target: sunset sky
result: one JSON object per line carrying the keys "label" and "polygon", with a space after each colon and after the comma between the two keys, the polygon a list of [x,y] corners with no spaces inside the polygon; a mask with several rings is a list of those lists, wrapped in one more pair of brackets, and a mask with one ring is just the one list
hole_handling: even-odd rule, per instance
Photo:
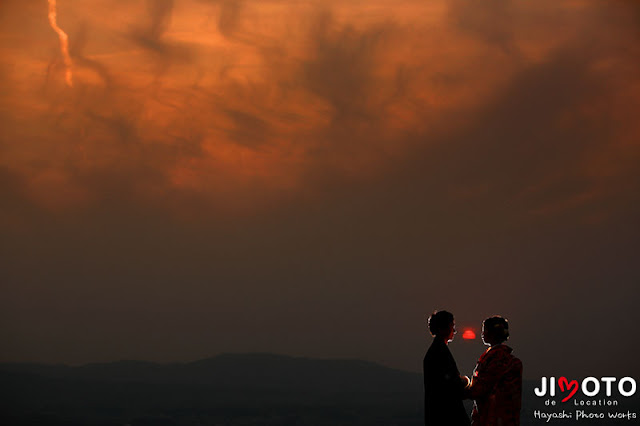
{"label": "sunset sky", "polygon": [[[68,36],[71,84],[58,36],[50,24],[47,0],[4,0],[0,2],[0,336],[0,361],[80,363],[134,359],[166,362],[195,360],[223,352],[269,352],[321,358],[359,358],[418,372],[429,340],[425,319],[434,308],[451,310],[459,326],[479,327],[483,318],[498,313],[510,319],[513,345],[529,379],[552,375],[596,376],[602,374],[639,377],[640,271],[640,8],[639,1],[367,0],[57,0],[57,24]],[[470,373],[483,345],[461,340],[452,345],[462,373]]]}

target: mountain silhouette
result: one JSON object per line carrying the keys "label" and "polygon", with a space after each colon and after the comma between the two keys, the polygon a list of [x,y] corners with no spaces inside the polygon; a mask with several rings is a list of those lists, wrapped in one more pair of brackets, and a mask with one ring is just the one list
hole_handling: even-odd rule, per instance
{"label": "mountain silhouette", "polygon": [[0,423],[14,426],[31,425],[126,425],[133,426],[156,425],[338,425],[416,425],[422,417],[422,375],[389,368],[370,362],[355,360],[324,360],[269,354],[224,354],[194,362],[162,364],[142,361],[122,361],[75,366],[22,363],[0,363]]}
{"label": "mountain silhouette", "polygon": [[325,360],[262,353],[224,354],[192,362],[163,364],[143,361],[121,361],[106,363],[93,363],[80,366],[53,365],[22,363],[0,363],[0,371],[31,374],[51,379],[77,380],[112,383],[176,384],[183,385],[206,385],[223,389],[236,389],[316,391],[342,391],[393,392],[420,391],[422,384],[420,374],[388,368],[371,362],[356,360]]}

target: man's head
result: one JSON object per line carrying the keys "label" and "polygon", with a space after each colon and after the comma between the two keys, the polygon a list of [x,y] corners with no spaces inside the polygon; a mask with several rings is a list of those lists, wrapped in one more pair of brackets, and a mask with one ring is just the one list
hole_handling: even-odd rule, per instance
{"label": "man's head", "polygon": [[500,316],[495,316],[487,318],[483,321],[482,338],[483,342],[488,345],[494,345],[502,343],[508,339],[509,335],[509,327],[507,319]]}
{"label": "man's head", "polygon": [[453,314],[447,311],[442,310],[438,311],[434,311],[430,316],[428,320],[428,326],[431,334],[436,338],[444,339],[447,342],[452,341],[455,333],[455,323]]}

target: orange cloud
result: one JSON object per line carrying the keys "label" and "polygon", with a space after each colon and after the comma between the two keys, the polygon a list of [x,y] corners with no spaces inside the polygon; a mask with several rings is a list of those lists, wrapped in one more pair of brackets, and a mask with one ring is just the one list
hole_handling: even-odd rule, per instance
{"label": "orange cloud", "polygon": [[[586,2],[528,4],[496,1],[488,5],[454,1],[324,3],[212,1],[151,1],[144,4],[99,2],[59,2],[57,20],[67,30],[74,67],[74,88],[65,87],[63,74],[69,70],[67,60],[60,62],[55,34],[45,25],[46,9],[33,16],[34,6],[15,1],[5,3],[3,16],[18,14],[28,18],[25,28],[7,25],[0,34],[2,86],[0,101],[4,127],[2,167],[26,181],[26,197],[48,209],[75,208],[107,197],[105,191],[130,194],[140,202],[165,203],[179,192],[233,210],[257,207],[271,196],[275,199],[313,190],[314,176],[331,174],[338,179],[363,180],[382,175],[408,159],[456,146],[461,150],[452,156],[465,159],[468,149],[458,138],[471,136],[486,146],[499,142],[493,149],[535,161],[536,141],[527,137],[521,149],[512,148],[522,142],[511,126],[539,115],[541,140],[551,133],[554,140],[579,138],[584,121],[615,123],[614,133],[584,149],[579,143],[567,143],[578,154],[568,166],[589,187],[567,196],[571,203],[588,202],[591,198],[582,196],[605,175],[613,181],[629,172],[616,169],[612,159],[626,155],[637,156],[638,128],[630,112],[640,97],[634,64],[624,53],[634,35],[632,25],[612,7],[618,34],[604,37],[595,48],[585,38],[594,24],[605,35],[615,25],[598,17],[599,8]],[[552,92],[544,99],[536,99],[535,87],[555,91],[553,84],[542,86],[535,79],[567,78],[558,51],[573,54],[584,94],[567,88],[565,105],[548,118],[540,111],[556,103]],[[505,190],[491,171],[477,182],[472,170],[459,173],[446,187],[455,189],[455,199],[467,198],[480,187],[485,195]],[[561,175],[542,159],[539,163],[516,170],[514,176],[529,171],[518,188],[503,195],[517,197],[533,184]],[[516,91],[531,107],[508,107]],[[548,211],[544,203],[531,198],[529,211]],[[615,104],[615,119],[604,107]],[[626,85],[615,84],[622,75]],[[510,117],[516,108],[522,116]]]}

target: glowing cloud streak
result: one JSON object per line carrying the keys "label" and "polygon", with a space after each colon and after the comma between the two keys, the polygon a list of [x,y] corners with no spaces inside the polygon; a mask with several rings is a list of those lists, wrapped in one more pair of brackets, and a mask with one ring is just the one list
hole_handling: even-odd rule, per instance
{"label": "glowing cloud streak", "polygon": [[68,35],[57,25],[57,21],[56,0],[48,0],[49,8],[48,16],[50,24],[54,31],[58,34],[60,42],[60,47],[66,69],[65,74],[65,80],[68,86],[73,86],[72,75],[72,62],[69,54],[68,43]]}

